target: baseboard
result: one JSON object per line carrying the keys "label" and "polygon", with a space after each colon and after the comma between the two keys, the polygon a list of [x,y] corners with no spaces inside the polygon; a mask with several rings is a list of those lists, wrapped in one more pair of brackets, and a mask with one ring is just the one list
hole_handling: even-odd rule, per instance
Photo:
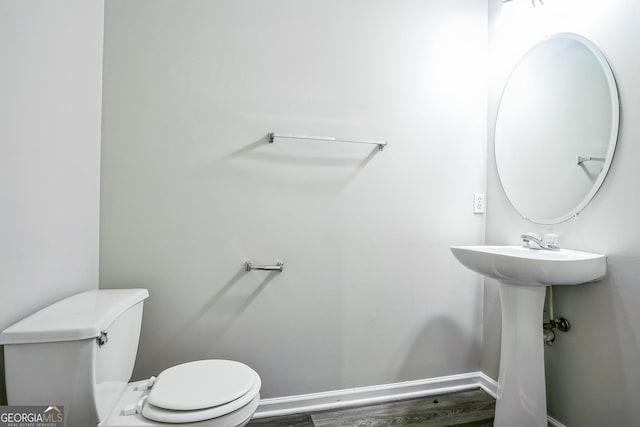
{"label": "baseboard", "polygon": [[498,385],[496,381],[485,374],[481,372],[474,372],[477,376],[478,384],[485,392],[495,399],[497,395],[497,391]]}
{"label": "baseboard", "polygon": [[350,406],[367,405],[384,402],[442,394],[472,389],[480,387],[495,398],[497,387],[497,383],[481,372],[468,373],[404,382],[339,390],[286,397],[266,399],[261,400],[260,404],[253,418],[260,418],[298,413],[335,409]]}
{"label": "baseboard", "polygon": [[547,416],[548,425],[554,427],[568,427],[566,426],[557,420],[550,416]]}
{"label": "baseboard", "polygon": [[[405,399],[429,396],[479,388],[483,390],[495,399],[497,394],[497,382],[482,372],[469,373],[381,385],[355,388],[261,400],[254,418],[261,418],[334,409],[351,406],[367,405]],[[567,427],[550,416],[547,416],[549,426],[554,427]]]}
{"label": "baseboard", "polygon": [[[479,385],[484,391],[490,395],[495,399],[497,395],[497,382],[483,373],[478,371],[478,379]],[[550,427],[568,427],[552,417],[547,414],[547,422]]]}

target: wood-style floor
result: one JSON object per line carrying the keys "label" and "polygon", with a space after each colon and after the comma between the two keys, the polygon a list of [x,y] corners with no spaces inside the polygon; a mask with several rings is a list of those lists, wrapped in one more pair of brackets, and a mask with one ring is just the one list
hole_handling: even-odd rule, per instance
{"label": "wood-style floor", "polygon": [[327,411],[297,414],[279,417],[257,419],[250,422],[247,427],[414,427],[418,426],[439,427],[492,427],[495,408],[495,400],[481,389],[477,389],[441,395],[391,402],[367,406],[361,406]]}

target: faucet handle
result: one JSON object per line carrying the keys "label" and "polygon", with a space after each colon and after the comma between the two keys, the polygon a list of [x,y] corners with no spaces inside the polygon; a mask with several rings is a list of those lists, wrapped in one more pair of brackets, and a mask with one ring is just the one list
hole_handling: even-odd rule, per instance
{"label": "faucet handle", "polygon": [[555,249],[559,248],[558,243],[558,235],[554,233],[545,233],[543,236],[543,241],[549,248],[553,248]]}
{"label": "faucet handle", "polygon": [[540,235],[534,232],[533,232],[522,233],[521,238],[524,239],[530,237],[534,239],[541,240],[542,238]]}
{"label": "faucet handle", "polygon": [[542,238],[539,234],[532,232],[521,234],[520,238],[523,240],[523,247],[533,249],[541,249]]}

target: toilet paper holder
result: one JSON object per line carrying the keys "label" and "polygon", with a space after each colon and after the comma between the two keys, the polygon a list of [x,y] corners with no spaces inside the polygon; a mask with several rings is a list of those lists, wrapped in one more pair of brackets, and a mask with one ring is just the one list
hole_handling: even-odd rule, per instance
{"label": "toilet paper holder", "polygon": [[284,263],[282,261],[278,261],[276,264],[268,265],[256,265],[254,264],[250,261],[246,261],[245,264],[245,270],[248,272],[254,270],[275,271],[282,272],[283,270]]}

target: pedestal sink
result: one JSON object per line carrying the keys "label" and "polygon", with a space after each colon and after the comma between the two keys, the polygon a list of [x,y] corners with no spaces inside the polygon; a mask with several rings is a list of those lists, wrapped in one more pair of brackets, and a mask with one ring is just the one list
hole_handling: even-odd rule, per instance
{"label": "pedestal sink", "polygon": [[543,343],[543,314],[546,285],[574,285],[602,279],[606,273],[606,259],[604,255],[571,250],[537,250],[516,246],[459,246],[451,248],[453,255],[466,267],[482,275],[499,281],[502,317],[501,353],[494,427],[547,427],[547,419]]}

